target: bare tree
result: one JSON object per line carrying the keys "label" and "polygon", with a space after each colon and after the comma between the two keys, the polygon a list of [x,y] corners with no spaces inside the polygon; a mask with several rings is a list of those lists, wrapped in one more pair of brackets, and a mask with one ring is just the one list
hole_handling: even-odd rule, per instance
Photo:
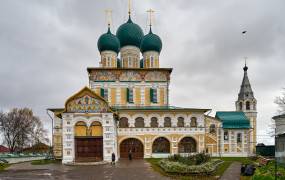
{"label": "bare tree", "polygon": [[24,150],[22,149],[26,147],[27,147],[39,142],[40,141],[44,142],[47,140],[46,136],[47,134],[43,127],[41,122],[39,118],[33,115],[33,113],[31,109],[26,108],[20,109],[15,108],[10,111],[11,112],[5,113],[1,112],[0,115],[0,130],[3,135],[4,139],[4,143],[7,145],[11,152],[20,151]]}
{"label": "bare tree", "polygon": [[283,114],[285,113],[285,88],[283,88],[283,91],[281,96],[276,97],[275,101],[274,102],[279,106],[278,113]]}

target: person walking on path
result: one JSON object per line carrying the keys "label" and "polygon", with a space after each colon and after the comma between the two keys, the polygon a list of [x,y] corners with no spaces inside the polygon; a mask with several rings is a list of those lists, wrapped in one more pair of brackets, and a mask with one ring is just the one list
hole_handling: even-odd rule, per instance
{"label": "person walking on path", "polygon": [[112,154],[112,160],[111,164],[114,165],[115,165],[115,163],[116,157],[114,151]]}
{"label": "person walking on path", "polygon": [[129,150],[129,155],[128,153],[129,160],[132,160],[132,152],[133,151]]}

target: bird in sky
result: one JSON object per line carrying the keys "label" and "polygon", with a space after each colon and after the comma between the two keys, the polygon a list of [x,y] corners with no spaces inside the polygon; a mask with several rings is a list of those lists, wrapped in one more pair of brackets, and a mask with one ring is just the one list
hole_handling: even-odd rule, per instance
{"label": "bird in sky", "polygon": [[243,31],[242,34],[244,34],[248,31]]}

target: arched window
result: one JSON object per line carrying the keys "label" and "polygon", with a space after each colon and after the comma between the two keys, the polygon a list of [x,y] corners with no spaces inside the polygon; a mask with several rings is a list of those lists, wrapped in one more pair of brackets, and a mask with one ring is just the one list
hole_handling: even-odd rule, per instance
{"label": "arched window", "polygon": [[248,100],[246,103],[246,110],[250,110],[250,102]]}
{"label": "arched window", "polygon": [[144,119],[141,117],[139,117],[135,119],[135,127],[137,128],[141,128],[145,127],[144,124]]}
{"label": "arched window", "polygon": [[152,117],[151,120],[151,125],[150,123],[151,127],[155,128],[158,127],[158,119],[156,117]]}
{"label": "arched window", "polygon": [[184,118],[182,117],[178,117],[177,126],[178,127],[184,127]]}
{"label": "arched window", "polygon": [[237,143],[241,143],[242,141],[242,135],[243,134],[239,133],[237,135]]}
{"label": "arched window", "polygon": [[196,147],[197,145],[196,146],[196,141],[191,137],[185,137],[179,142],[178,147],[179,154],[180,153],[192,153],[197,151]]}
{"label": "arched window", "polygon": [[243,107],[243,103],[241,102],[239,102],[239,110],[242,111]]}
{"label": "arched window", "polygon": [[156,139],[155,140],[153,143],[152,148],[152,152],[155,153],[170,153],[170,143],[167,139],[163,137],[160,137]]}
{"label": "arched window", "polygon": [[171,118],[169,117],[165,117],[164,120],[164,127],[171,127]]}
{"label": "arched window", "polygon": [[132,61],[131,57],[128,57],[128,67],[131,68],[132,66]]}
{"label": "arched window", "polygon": [[193,127],[197,127],[197,118],[196,117],[192,117],[191,120],[190,126]]}
{"label": "arched window", "polygon": [[154,57],[152,56],[150,56],[150,67],[153,68],[154,66]]}
{"label": "arched window", "polygon": [[93,122],[92,123],[90,128],[91,132],[90,131],[91,135],[92,136],[102,136],[103,134],[102,133],[103,131],[102,126],[100,122],[95,121]]}
{"label": "arched window", "polygon": [[111,67],[111,57],[107,57],[107,66],[110,67]]}
{"label": "arched window", "polygon": [[119,119],[119,127],[122,128],[128,128],[129,126],[128,119],[129,118],[123,117]]}
{"label": "arched window", "polygon": [[209,130],[210,133],[215,134],[216,133],[216,129],[215,124],[211,124]]}
{"label": "arched window", "polygon": [[75,136],[87,136],[87,126],[85,122],[79,121],[81,122],[77,122],[75,125],[75,129],[74,127],[75,131]]}
{"label": "arched window", "polygon": [[102,60],[102,64],[103,66],[107,66],[107,58],[105,56]]}

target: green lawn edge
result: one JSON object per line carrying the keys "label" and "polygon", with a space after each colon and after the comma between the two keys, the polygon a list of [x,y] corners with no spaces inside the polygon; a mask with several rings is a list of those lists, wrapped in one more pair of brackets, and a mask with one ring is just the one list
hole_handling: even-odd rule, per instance
{"label": "green lawn edge", "polygon": [[61,161],[55,160],[49,160],[43,159],[41,160],[35,160],[31,161],[31,164],[34,165],[44,165],[49,164],[58,163]]}
{"label": "green lawn edge", "polygon": [[2,163],[0,165],[0,172],[3,171],[10,166],[10,164]]}

